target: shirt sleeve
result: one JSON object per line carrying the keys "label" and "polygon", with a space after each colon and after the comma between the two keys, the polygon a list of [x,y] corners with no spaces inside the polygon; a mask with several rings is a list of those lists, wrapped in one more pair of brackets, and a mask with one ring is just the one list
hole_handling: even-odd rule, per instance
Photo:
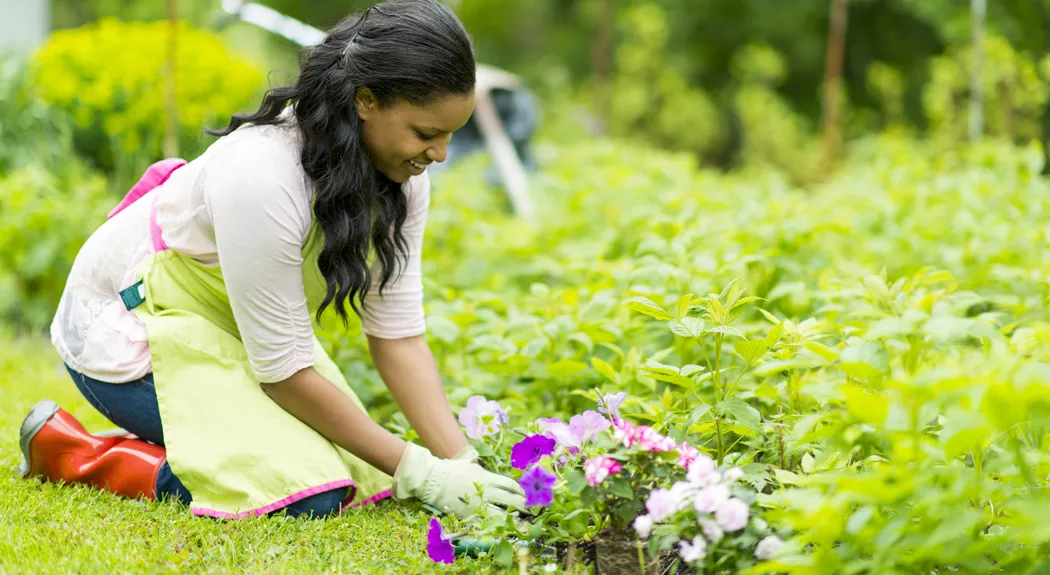
{"label": "shirt sleeve", "polygon": [[299,370],[314,365],[314,337],[303,284],[302,251],[310,224],[309,199],[301,173],[296,167],[294,155],[276,143],[259,138],[240,141],[223,150],[210,161],[204,185],[204,200],[214,227],[218,258],[234,316],[255,377],[263,384],[285,380]]}
{"label": "shirt sleeve", "polygon": [[407,201],[407,215],[402,230],[408,252],[398,252],[399,267],[394,272],[404,269],[400,276],[394,275],[380,297],[378,290],[380,267],[378,260],[373,267],[373,284],[365,297],[366,308],[362,315],[362,330],[368,335],[383,339],[399,339],[425,334],[426,328],[423,301],[423,287],[421,265],[422,247],[430,200],[430,185],[428,173],[410,179],[406,187]]}

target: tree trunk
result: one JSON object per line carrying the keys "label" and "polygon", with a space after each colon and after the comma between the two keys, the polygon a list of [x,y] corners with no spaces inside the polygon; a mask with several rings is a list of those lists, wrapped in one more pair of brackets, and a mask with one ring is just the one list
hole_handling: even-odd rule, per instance
{"label": "tree trunk", "polygon": [[832,0],[825,69],[823,109],[823,134],[824,162],[826,167],[833,165],[838,155],[841,144],[840,115],[843,65],[847,24],[847,0]]}
{"label": "tree trunk", "polygon": [[971,95],[969,115],[969,137],[972,142],[981,138],[983,134],[983,120],[984,102],[982,70],[983,66],[984,26],[986,7],[986,0],[971,0],[972,18],[972,39],[973,45],[971,79]]}

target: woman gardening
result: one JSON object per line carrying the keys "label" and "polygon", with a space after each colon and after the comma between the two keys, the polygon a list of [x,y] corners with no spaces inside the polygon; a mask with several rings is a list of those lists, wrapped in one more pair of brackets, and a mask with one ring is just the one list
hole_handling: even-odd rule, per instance
{"label": "woman gardening", "polygon": [[[475,59],[471,40],[454,14],[434,0],[391,0],[343,21],[303,57],[296,83],[269,91],[256,113],[235,116],[214,144],[192,162],[170,159],[154,164],[85,244],[76,259],[51,328],[52,341],[79,391],[121,431],[91,435],[75,418],[48,399],[36,404],[22,423],[23,476],[90,485],[129,497],[176,498],[198,516],[239,517],[284,511],[293,516],[325,516],[391,496],[397,500],[415,499],[462,517],[485,505],[496,511],[524,507],[523,491],[515,481],[482,468],[452,414],[434,359],[426,343],[420,258],[429,202],[428,164],[443,161],[451,134],[467,122],[474,107]],[[314,335],[314,322],[330,305],[347,326],[347,305],[359,315],[377,371],[427,447],[403,441],[372,421]]]}

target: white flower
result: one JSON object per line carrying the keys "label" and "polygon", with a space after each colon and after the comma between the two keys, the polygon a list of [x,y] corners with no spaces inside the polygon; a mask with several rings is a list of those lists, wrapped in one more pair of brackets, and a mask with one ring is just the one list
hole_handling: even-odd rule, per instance
{"label": "white flower", "polygon": [[738,531],[746,526],[749,518],[749,508],[747,504],[736,498],[732,498],[721,505],[716,512],[715,519],[719,527],[725,531],[730,532]]}
{"label": "white flower", "polygon": [[688,564],[692,564],[705,558],[707,542],[700,534],[693,538],[692,542],[684,541],[679,542],[680,549],[679,554],[683,561]]}
{"label": "white flower", "polygon": [[638,515],[635,519],[633,526],[640,538],[647,539],[651,532],[654,523],[652,518],[648,515]]}
{"label": "white flower", "polygon": [[699,491],[694,499],[694,506],[697,512],[702,513],[712,513],[718,510],[723,504],[729,500],[731,495],[728,488],[724,485],[719,484],[706,487]]}
{"label": "white flower", "polygon": [[715,522],[707,520],[701,520],[700,523],[703,535],[713,543],[716,543],[722,539],[724,535],[723,531]]}
{"label": "white flower", "polygon": [[544,566],[544,572],[550,573],[554,573],[555,572],[559,569],[559,565],[555,563],[551,563]]}
{"label": "white flower", "polygon": [[709,484],[707,480],[711,474],[715,472],[716,465],[713,459],[708,456],[702,454],[697,456],[689,466],[687,474],[687,480],[691,483],[699,485],[705,485]]}
{"label": "white flower", "polygon": [[774,535],[770,535],[763,539],[758,543],[754,554],[757,559],[762,560],[768,560],[773,558],[780,550],[784,546],[784,542]]}
{"label": "white flower", "polygon": [[724,479],[729,482],[735,481],[740,479],[743,477],[744,473],[743,469],[739,467],[733,467],[725,472]]}

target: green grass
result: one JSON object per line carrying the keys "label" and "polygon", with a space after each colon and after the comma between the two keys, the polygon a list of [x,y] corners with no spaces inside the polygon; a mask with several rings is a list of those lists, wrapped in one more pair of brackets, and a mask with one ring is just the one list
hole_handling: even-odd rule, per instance
{"label": "green grass", "polygon": [[193,517],[180,505],[128,500],[83,486],[49,484],[19,478],[16,471],[20,458],[17,431],[25,413],[41,398],[51,398],[82,421],[90,431],[114,427],[85,401],[70,380],[49,344],[45,341],[0,338],[0,469],[0,573],[118,573],[141,572],[216,573],[237,572],[260,573],[416,573],[433,572],[462,573],[492,570],[490,560],[459,560],[455,566],[436,566],[425,555],[427,516],[417,506],[386,502],[367,510],[356,510],[328,521],[279,517],[223,521]]}

